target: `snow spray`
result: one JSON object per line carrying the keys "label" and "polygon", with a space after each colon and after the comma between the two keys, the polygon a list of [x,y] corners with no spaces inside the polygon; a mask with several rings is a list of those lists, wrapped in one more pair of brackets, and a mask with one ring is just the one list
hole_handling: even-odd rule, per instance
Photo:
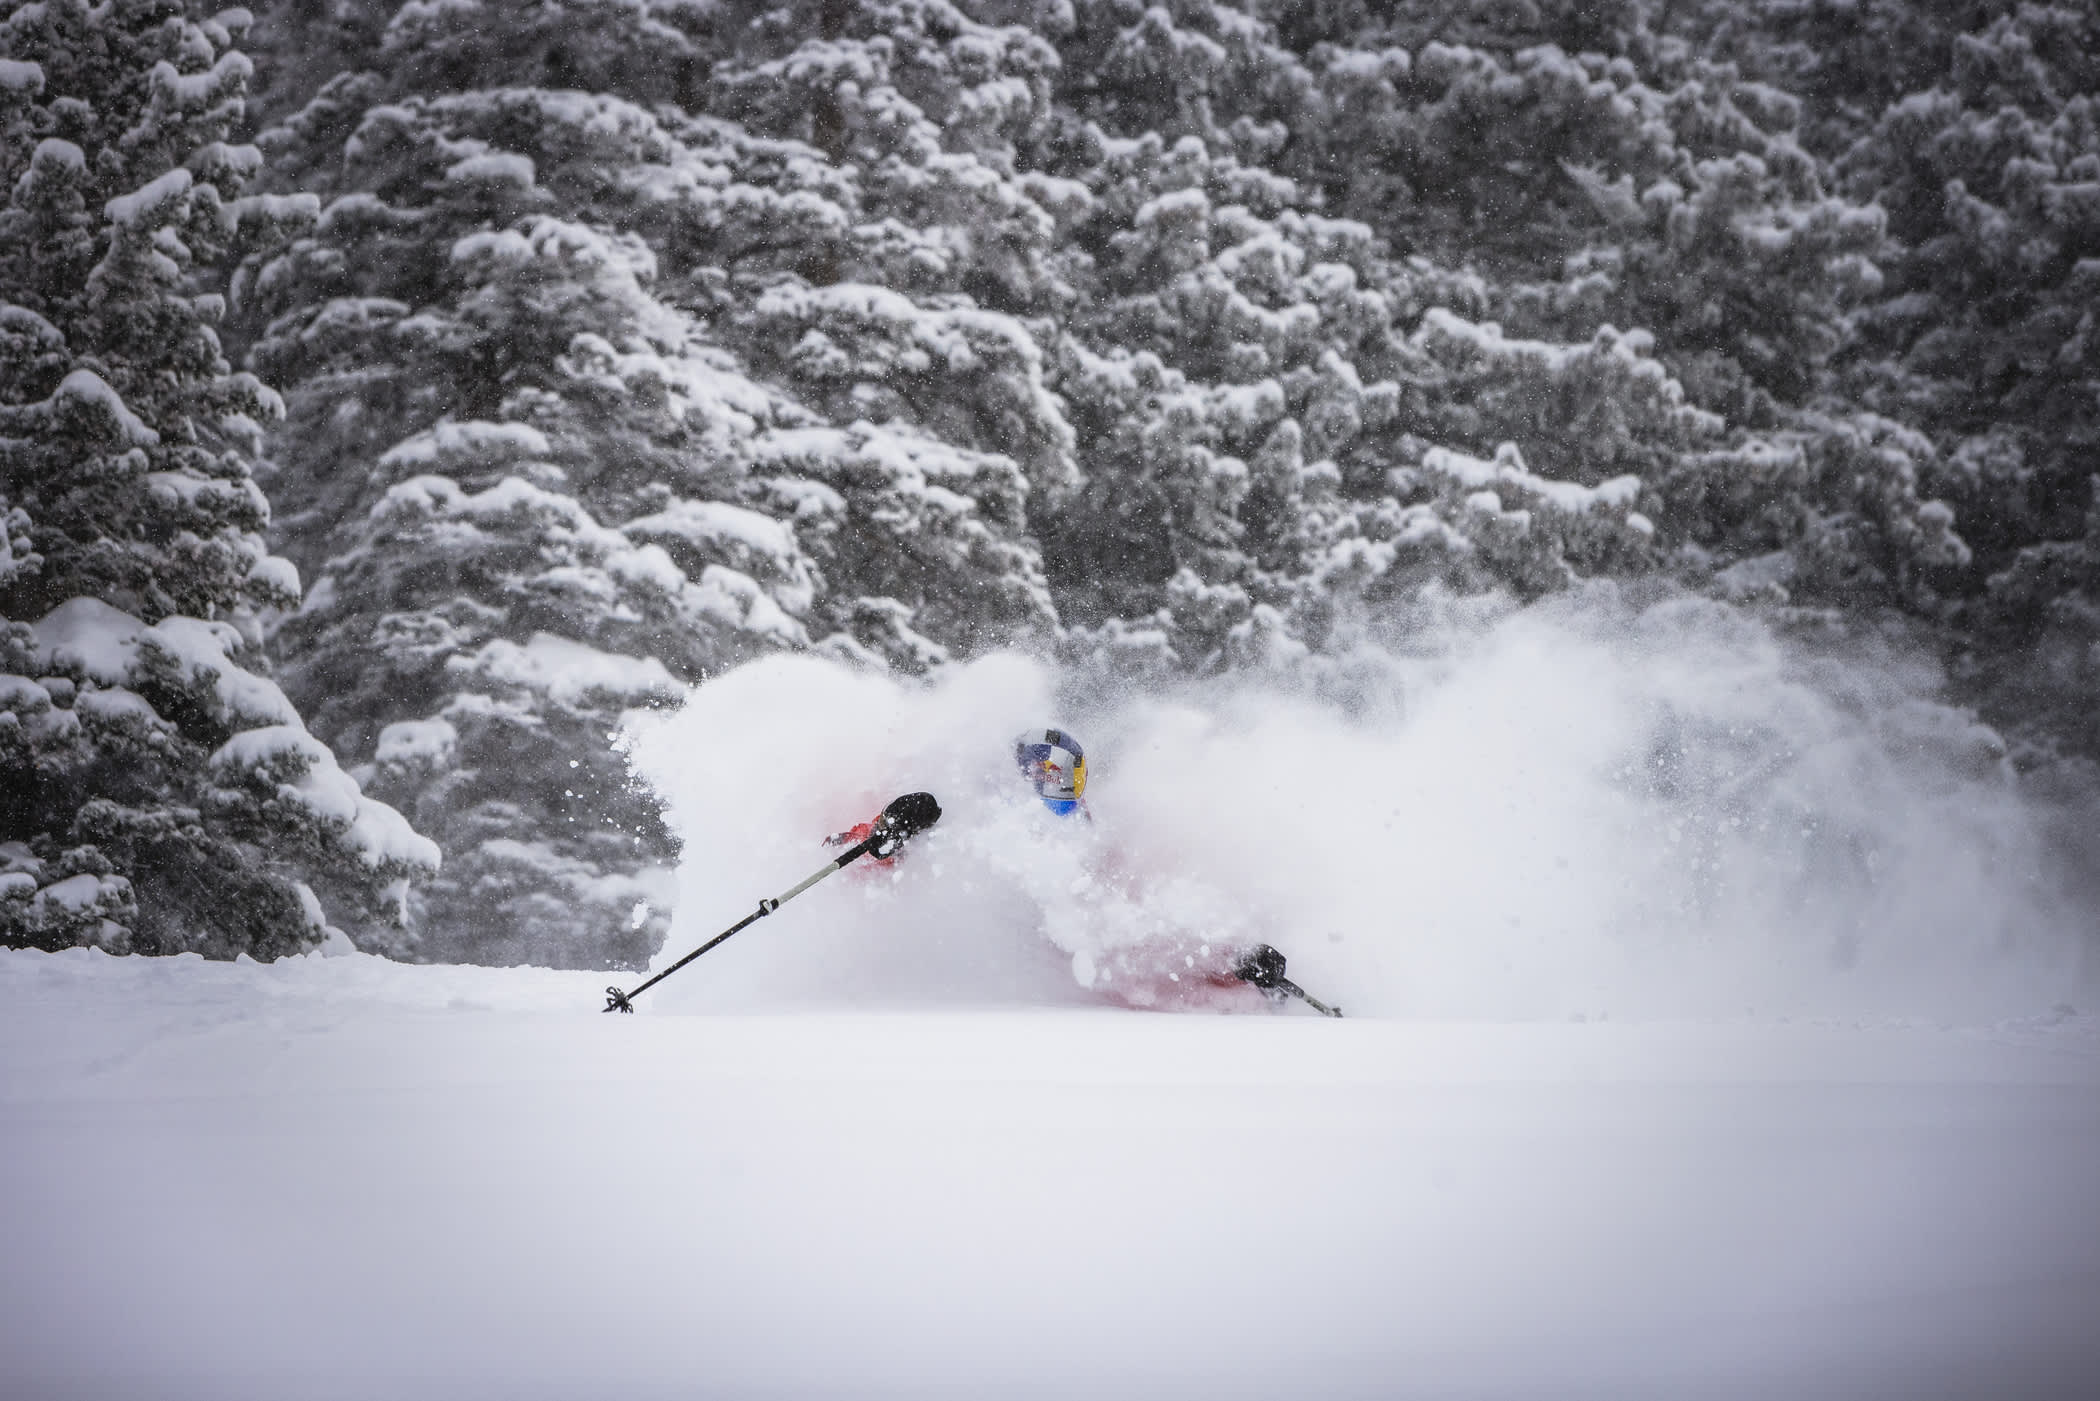
{"label": "snow spray", "polygon": [[[1150,681],[1002,652],[907,681],[804,655],[757,661],[697,687],[677,713],[636,719],[628,737],[635,770],[662,795],[685,854],[668,957],[819,856],[822,837],[867,819],[897,790],[934,791],[948,815],[895,869],[858,872],[664,996],[665,1007],[1108,1005],[1131,1000],[1116,979],[1133,950],[1187,952],[1268,941],[1289,956],[1292,975],[1364,1016],[1483,1019],[1831,1016],[1969,1019],[2037,1013],[2088,994],[2091,917],[2053,869],[2045,829],[1988,728],[1929,698],[1937,677],[1916,661],[1816,658],[1743,612],[1695,598],[1637,607],[1577,598],[1436,628],[1404,649],[1205,681]],[[1091,824],[1046,815],[1011,769],[1013,736],[1052,723],[1087,745]]]}

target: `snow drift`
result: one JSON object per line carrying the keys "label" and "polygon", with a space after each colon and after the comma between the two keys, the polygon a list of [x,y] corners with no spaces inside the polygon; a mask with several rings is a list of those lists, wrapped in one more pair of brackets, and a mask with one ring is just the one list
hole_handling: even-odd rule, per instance
{"label": "snow drift", "polygon": [[[817,866],[822,836],[864,819],[900,791],[933,790],[948,814],[894,872],[849,872],[650,994],[670,1009],[842,1004],[891,1006],[1098,1003],[1131,950],[1274,942],[1300,982],[1361,1015],[1476,1018],[1873,1014],[1966,1018],[2035,1011],[2086,994],[2093,913],[2080,907],[1994,732],[1930,698],[1938,677],[1901,655],[1818,657],[1729,606],[1682,598],[1641,610],[1606,593],[1440,627],[1411,646],[1199,683],[1165,684],[1001,653],[909,682],[802,655],[751,664],[698,687],[676,714],[638,719],[630,735],[634,768],[663,795],[685,852],[678,915],[659,967]],[[1010,772],[1012,737],[1051,722],[1076,732],[1089,748],[1092,826],[1043,814]]]}

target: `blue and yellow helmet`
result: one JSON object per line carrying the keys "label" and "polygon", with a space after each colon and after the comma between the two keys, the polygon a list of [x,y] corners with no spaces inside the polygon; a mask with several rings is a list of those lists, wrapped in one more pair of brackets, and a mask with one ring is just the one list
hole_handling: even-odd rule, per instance
{"label": "blue and yellow helmet", "polygon": [[1048,729],[1026,733],[1015,742],[1015,760],[1021,772],[1047,807],[1061,816],[1080,810],[1087,779],[1084,751],[1076,739],[1062,730]]}

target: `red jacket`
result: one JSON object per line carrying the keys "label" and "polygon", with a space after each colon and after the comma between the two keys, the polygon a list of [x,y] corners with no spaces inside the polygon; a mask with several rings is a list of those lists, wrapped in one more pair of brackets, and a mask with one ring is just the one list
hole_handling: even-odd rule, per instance
{"label": "red jacket", "polygon": [[[875,819],[857,824],[845,831],[828,836],[823,843],[828,847],[845,848],[867,839],[872,833]],[[872,864],[887,867],[893,866],[902,854],[902,847],[885,859],[871,856],[863,857]]]}

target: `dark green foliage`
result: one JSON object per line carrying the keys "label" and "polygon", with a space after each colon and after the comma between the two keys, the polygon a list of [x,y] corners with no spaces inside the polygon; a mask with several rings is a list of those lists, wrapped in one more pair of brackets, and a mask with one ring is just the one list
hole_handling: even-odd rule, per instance
{"label": "dark green foliage", "polygon": [[[810,96],[768,65],[797,48],[773,30],[679,4],[502,5],[494,27],[463,10],[405,6],[359,71],[336,76],[262,140],[285,180],[326,199],[314,231],[239,275],[251,364],[287,389],[290,416],[274,450],[284,548],[316,579],[311,602],[276,635],[289,687],[323,735],[445,847],[446,871],[412,896],[413,936],[361,930],[366,944],[417,956],[631,965],[662,938],[672,857],[652,809],[623,785],[615,734],[626,709],[673,700],[679,687],[770,650],[816,646],[869,663],[919,671],[961,648],[1050,636],[1055,622],[1024,513],[1030,485],[1069,476],[1069,434],[1044,385],[1043,352],[1013,317],[980,309],[965,290],[1035,304],[1048,221],[949,157],[884,73],[965,121],[939,44],[860,55],[863,85],[818,134],[856,157],[835,165],[808,143]],[[968,244],[923,239],[916,227],[948,220],[982,229]],[[981,62],[1007,70],[1048,56],[1038,42]],[[743,113],[740,124],[699,114],[704,102]],[[989,141],[1005,118],[971,108]]]}
{"label": "dark green foliage", "polygon": [[1889,245],[1877,258],[1881,282],[1859,305],[1837,363],[1843,395],[1926,436],[1932,450],[1917,457],[1920,485],[1950,503],[1969,556],[1934,575],[1935,592],[1946,602],[1959,669],[1996,716],[2031,727],[2043,749],[2062,741],[2090,754],[2095,738],[2085,718],[2100,672],[2091,551],[2092,474],[2100,441],[2100,351],[2095,351],[2094,306],[2100,303],[2100,21],[2089,6],[1962,0],[1920,5],[1870,0],[1855,6],[1775,5],[1712,20],[1711,41],[1804,94],[1807,142],[1850,198],[1875,201],[1887,213]]}
{"label": "dark green foliage", "polygon": [[[409,899],[421,943],[372,925],[367,943],[424,956],[636,962],[658,934],[669,847],[608,739],[624,712],[767,650],[802,647],[910,672],[1011,643],[1186,671],[1284,665],[1406,635],[1430,592],[1538,597],[1601,576],[1694,590],[1803,621],[1892,616],[1944,644],[1998,719],[2090,748],[2076,705],[2096,679],[2090,488],[2096,439],[2096,37],[2086,11],[1995,0],[1461,0],[721,0],[516,0],[379,9],[291,0],[267,14],[270,188],[321,200],[313,227],[243,266],[230,286],[245,363],[289,399],[267,450],[277,543],[316,585],[274,635],[290,690],[324,737],[446,847],[446,874]],[[9,500],[0,588],[49,588],[39,505]],[[57,330],[25,309],[0,325],[0,355],[53,393]],[[161,576],[79,533],[76,568],[145,611]],[[45,173],[38,256],[82,259],[63,171]],[[110,474],[131,451],[90,395],[51,403],[106,439]],[[238,577],[217,555],[179,577]]]}
{"label": "dark green foliage", "polygon": [[296,573],[264,543],[270,509],[250,470],[264,424],[282,411],[276,396],[251,374],[234,372],[219,348],[215,264],[244,247],[266,246],[310,212],[311,201],[237,198],[261,156],[233,139],[249,67],[224,22],[196,19],[176,0],[118,0],[96,9],[61,0],[16,9],[0,29],[0,188],[0,457],[6,537],[0,565],[0,819],[0,944],[269,957],[314,946],[326,931],[318,890],[340,914],[375,914],[436,856],[392,811],[364,797],[259,668],[260,611],[298,602]]}

